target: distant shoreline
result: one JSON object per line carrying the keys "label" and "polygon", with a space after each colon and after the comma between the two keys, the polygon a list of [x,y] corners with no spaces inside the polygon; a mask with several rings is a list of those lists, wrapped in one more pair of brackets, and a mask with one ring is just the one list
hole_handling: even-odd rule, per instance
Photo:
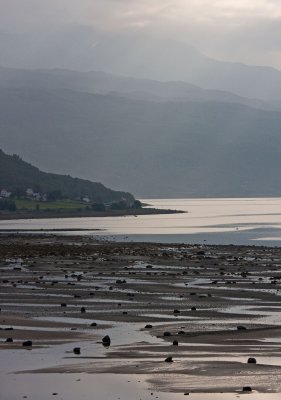
{"label": "distant shoreline", "polygon": [[111,217],[132,216],[166,214],[185,213],[185,211],[179,210],[164,209],[148,208],[144,208],[140,209],[114,210],[110,210],[99,212],[90,210],[72,211],[36,211],[20,210],[11,212],[5,211],[0,212],[0,220],[7,220],[30,219],[39,219],[62,218],[70,218],[93,217]]}

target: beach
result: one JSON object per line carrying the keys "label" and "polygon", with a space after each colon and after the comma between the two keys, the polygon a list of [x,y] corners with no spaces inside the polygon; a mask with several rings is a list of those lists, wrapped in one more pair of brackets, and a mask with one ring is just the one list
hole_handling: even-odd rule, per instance
{"label": "beach", "polygon": [[[281,390],[281,315],[280,311],[281,249],[255,246],[165,244],[157,243],[129,243],[102,241],[90,236],[62,236],[51,234],[16,234],[2,233],[0,237],[0,268],[1,272],[0,295],[0,353],[1,389],[5,395],[4,399],[36,398],[39,381],[41,386],[40,399],[47,399],[56,394],[59,398],[72,399],[79,381],[93,379],[100,400],[111,398],[107,392],[105,380],[125,379],[122,390],[115,387],[114,398],[130,399],[132,394],[128,381],[143,385],[142,398],[181,398],[184,394],[207,399],[207,394],[214,393],[224,400],[252,389],[252,394],[258,396],[263,393],[264,398],[276,399]],[[84,385],[84,399],[92,398],[92,392]],[[75,376],[67,384],[67,389],[60,383]],[[103,341],[104,336],[109,336],[110,342]]]}

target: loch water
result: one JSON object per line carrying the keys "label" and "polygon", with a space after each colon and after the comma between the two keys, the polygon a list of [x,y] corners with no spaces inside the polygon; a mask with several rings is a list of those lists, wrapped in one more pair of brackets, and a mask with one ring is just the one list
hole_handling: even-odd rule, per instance
{"label": "loch water", "polygon": [[87,218],[60,218],[0,221],[0,230],[7,229],[15,230],[19,229],[32,230],[42,229],[47,230],[59,230],[64,234],[90,235],[104,239],[123,241],[142,241],[147,242],[215,244],[281,246],[281,198],[205,198],[203,199],[143,199],[142,201],[156,208],[182,210],[186,213],[119,217]]}

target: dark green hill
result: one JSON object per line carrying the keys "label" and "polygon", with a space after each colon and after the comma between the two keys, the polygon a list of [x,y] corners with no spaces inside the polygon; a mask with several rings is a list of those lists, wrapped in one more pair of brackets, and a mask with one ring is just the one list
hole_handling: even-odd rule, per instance
{"label": "dark green hill", "polygon": [[76,178],[66,175],[61,175],[43,172],[37,168],[26,162],[16,155],[7,155],[0,149],[0,189],[6,189],[14,194],[23,195],[29,187],[39,193],[49,196],[57,196],[64,199],[80,199],[87,195],[91,201],[100,203],[118,201],[125,199],[130,203],[134,202],[134,198],[130,193],[112,190],[107,188],[102,184]]}

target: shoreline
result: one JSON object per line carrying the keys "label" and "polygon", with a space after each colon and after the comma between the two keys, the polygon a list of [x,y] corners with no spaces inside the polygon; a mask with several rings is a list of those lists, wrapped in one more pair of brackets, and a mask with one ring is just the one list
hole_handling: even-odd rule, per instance
{"label": "shoreline", "polygon": [[24,211],[4,212],[0,212],[0,220],[6,221],[10,220],[31,219],[39,219],[62,218],[70,218],[93,217],[95,218],[131,216],[152,215],[174,214],[183,213],[187,212],[180,210],[165,209],[147,208],[142,209],[115,210],[110,210],[102,212],[92,211],[91,210],[87,211],[35,211],[37,212],[22,210]]}
{"label": "shoreline", "polygon": [[[147,395],[152,391],[159,396],[164,393],[242,393],[243,386],[251,386],[253,390],[262,393],[281,393],[281,317],[280,312],[281,278],[281,248],[257,246],[203,245],[148,243],[101,242],[87,237],[31,234],[0,234],[0,322],[0,371],[0,375],[4,393],[18,389],[17,395],[34,396],[36,378],[53,383],[55,391],[65,398],[73,399],[64,393],[64,388],[54,383],[57,375],[72,388],[75,383],[72,377],[81,374],[82,381],[90,374],[97,383],[110,374],[118,379],[131,376],[122,384],[126,386],[133,375],[141,382]],[[32,340],[32,351],[27,352],[22,346],[23,340]],[[105,348],[101,342],[105,334],[111,337],[111,344]],[[28,383],[28,393],[21,391],[21,380]],[[7,369],[5,361],[10,351],[13,356]],[[72,350],[76,347],[81,348],[81,354],[75,355]],[[102,385],[100,400],[106,400]],[[36,357],[36,349],[40,349],[40,363]],[[48,397],[43,386],[42,400]],[[247,363],[248,358],[255,358],[256,363]],[[172,362],[165,362],[166,357],[172,357]],[[8,337],[13,338],[13,342],[6,343]],[[116,388],[115,397],[120,394]],[[27,356],[28,364],[23,363]],[[11,385],[12,380],[19,384]]]}

